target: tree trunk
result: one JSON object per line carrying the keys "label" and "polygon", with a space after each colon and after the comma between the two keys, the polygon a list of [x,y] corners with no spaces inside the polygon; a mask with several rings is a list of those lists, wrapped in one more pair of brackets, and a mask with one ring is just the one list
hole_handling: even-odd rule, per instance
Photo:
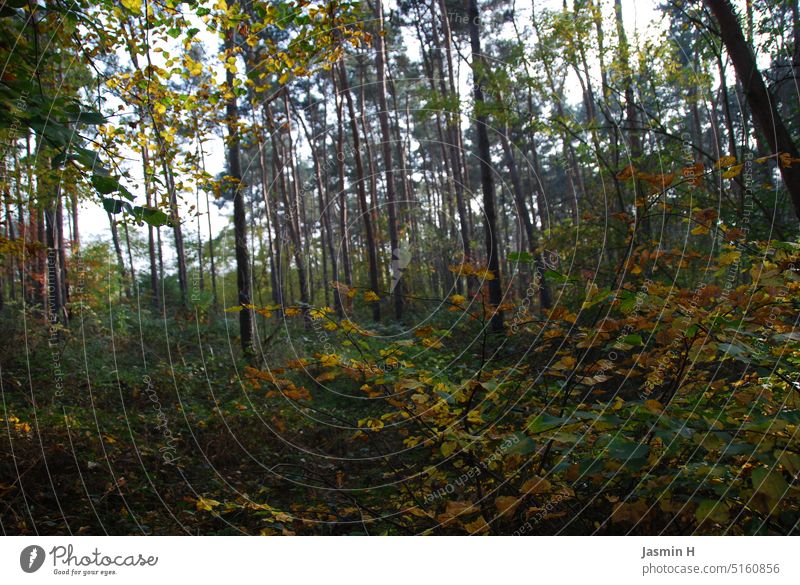
{"label": "tree trunk", "polygon": [[[379,275],[376,245],[371,218],[371,211],[367,204],[363,163],[360,149],[361,145],[358,128],[358,121],[347,77],[344,61],[340,59],[339,67],[341,91],[344,95],[347,104],[351,130],[353,138],[353,147],[356,171],[356,183],[359,205],[364,225],[367,251],[370,289],[377,293],[379,289]],[[373,321],[380,321],[380,302],[372,302],[372,309]]]}
{"label": "tree trunk", "polygon": [[[758,67],[753,53],[746,41],[738,19],[729,0],[704,0],[718,22],[721,36],[741,83],[755,121],[766,140],[766,144],[779,155],[784,153],[794,159],[800,159],[800,154],[776,108],[775,101],[770,95]],[[789,165],[782,164],[779,159],[778,164],[784,182],[789,192],[796,216],[800,219],[800,167],[797,163]]]}
{"label": "tree trunk", "polygon": [[484,108],[484,99],[483,86],[485,73],[488,65],[481,51],[480,38],[480,18],[478,10],[477,0],[468,0],[468,10],[469,30],[472,58],[473,90],[475,109],[474,115],[475,121],[483,201],[485,240],[489,271],[493,274],[493,279],[488,281],[489,301],[493,310],[491,325],[493,331],[500,333],[503,329],[503,315],[499,308],[502,302],[502,293],[497,236],[494,187],[492,174],[490,148]]}
{"label": "tree trunk", "polygon": [[500,136],[511,179],[516,206],[526,235],[529,252],[534,260],[534,266],[539,288],[540,305],[541,309],[549,309],[551,305],[549,293],[544,275],[545,271],[544,263],[537,250],[538,244],[538,239],[535,232],[534,224],[528,211],[521,180],[511,146],[507,137],[507,130]]}
{"label": "tree trunk", "polygon": [[387,90],[386,71],[386,49],[384,39],[385,30],[382,0],[376,0],[376,13],[378,32],[376,36],[376,60],[378,80],[378,90],[379,120],[380,124],[387,200],[389,230],[392,259],[395,317],[398,321],[402,319],[403,311],[403,284],[400,275],[405,267],[400,265],[400,249],[395,202],[396,198],[394,183],[395,182],[391,143],[392,139],[390,131],[388,105],[386,97]]}
{"label": "tree trunk", "polygon": [[336,100],[337,128],[337,170],[339,205],[340,209],[339,222],[339,229],[342,252],[342,260],[345,282],[349,286],[352,282],[348,222],[348,212],[345,188],[345,148],[346,142],[344,132],[343,97],[336,90],[335,73],[333,77]]}
{"label": "tree trunk", "polygon": [[[240,158],[240,148],[238,122],[239,117],[237,99],[233,91],[234,74],[228,69],[226,73],[226,84],[231,95],[226,104],[226,124],[228,132],[228,173],[232,180],[234,189],[234,230],[238,299],[240,308],[239,316],[241,347],[246,357],[253,353],[253,314],[251,306],[251,277],[247,230],[247,226]],[[235,29],[229,29],[226,33],[225,52],[232,57],[235,46]]]}
{"label": "tree trunk", "polygon": [[121,282],[125,296],[130,299],[131,293],[126,268],[120,243],[118,230],[116,221],[111,214],[107,212],[111,230],[112,237],[112,241],[121,278]]}

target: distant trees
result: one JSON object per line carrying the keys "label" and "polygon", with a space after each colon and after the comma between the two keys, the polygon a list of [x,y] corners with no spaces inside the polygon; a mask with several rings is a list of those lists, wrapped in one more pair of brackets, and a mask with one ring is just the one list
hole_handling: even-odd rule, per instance
{"label": "distant trees", "polygon": [[[797,106],[786,92],[798,52],[797,17],[791,6],[776,8],[774,26],[765,17],[772,5],[755,0],[741,23],[730,1],[712,0],[691,7],[674,1],[661,9],[671,34],[664,38],[630,33],[621,2],[578,1],[551,8],[534,3],[528,13],[495,3],[403,0],[391,14],[383,2],[327,6],[325,10],[289,0],[276,5],[297,16],[278,25],[274,11],[258,3],[224,3],[191,8],[218,36],[220,47],[206,47],[193,20],[167,6],[153,5],[148,15],[139,3],[84,2],[85,14],[104,25],[94,32],[79,27],[74,37],[59,37],[49,62],[27,86],[5,78],[3,129],[9,145],[3,156],[3,243],[2,300],[51,307],[65,322],[72,302],[70,264],[86,231],[77,205],[91,198],[105,207],[116,290],[127,300],[144,293],[155,310],[207,310],[197,293],[210,288],[210,308],[236,308],[243,351],[254,349],[257,312],[275,304],[311,316],[315,307],[330,304],[339,317],[369,315],[374,323],[407,322],[434,298],[463,297],[484,307],[495,332],[506,330],[509,301],[538,298],[538,313],[548,314],[557,302],[560,277],[550,259],[567,249],[593,284],[615,287],[640,251],[658,237],[667,249],[684,239],[683,222],[697,222],[698,209],[714,209],[726,227],[746,228],[756,237],[794,234],[800,203]],[[9,76],[25,78],[37,40],[57,25],[59,16],[32,5],[13,8],[0,21],[7,34],[21,34],[22,50],[9,55]],[[68,52],[84,47],[90,55],[88,68],[67,71],[62,62]],[[214,233],[217,208],[232,207],[231,225]],[[753,155],[756,180],[745,185],[744,158]],[[783,180],[776,190],[768,189],[775,164]],[[55,87],[66,87],[62,101],[48,98]],[[408,41],[419,47],[418,58],[403,50]],[[224,79],[214,73],[216,60],[225,67]],[[753,222],[747,207],[757,208],[761,221]],[[719,40],[700,33],[705,27],[719,33]],[[103,92],[122,106],[113,111]]]}

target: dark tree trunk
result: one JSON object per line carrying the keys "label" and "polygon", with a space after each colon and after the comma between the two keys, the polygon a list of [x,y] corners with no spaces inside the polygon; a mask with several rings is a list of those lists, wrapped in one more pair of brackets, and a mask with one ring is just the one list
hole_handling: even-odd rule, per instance
{"label": "dark tree trunk", "polygon": [[[377,252],[370,210],[367,203],[363,162],[360,149],[361,145],[358,128],[358,120],[343,60],[339,60],[339,67],[341,91],[344,95],[347,104],[351,130],[353,138],[353,147],[356,171],[356,183],[359,205],[364,225],[367,251],[370,289],[377,293],[379,289],[379,277]],[[380,302],[372,302],[372,309],[373,321],[380,321]]]}
{"label": "dark tree trunk", "polygon": [[124,260],[119,237],[117,222],[110,213],[107,213],[110,225],[112,236],[112,241],[121,278],[121,282],[126,299],[131,297],[131,292]]}
{"label": "dark tree trunk", "polygon": [[[343,98],[335,90],[336,98],[337,128],[337,164],[338,194],[340,211],[339,220],[339,236],[341,240],[342,260],[345,282],[349,286],[352,282],[350,253],[347,199],[345,189],[345,149],[346,141],[344,131]],[[334,74],[334,89],[336,84]]]}
{"label": "dark tree trunk", "polygon": [[494,278],[488,281],[489,301],[494,311],[491,321],[492,330],[500,333],[503,329],[503,316],[499,308],[502,302],[502,290],[497,237],[494,185],[491,164],[490,146],[487,129],[483,87],[486,69],[488,65],[481,51],[480,36],[480,17],[476,0],[468,0],[468,10],[469,32],[472,56],[473,91],[475,106],[474,114],[477,138],[477,142],[483,200],[485,240],[489,271],[493,274]]}
{"label": "dark tree trunk", "polygon": [[[234,186],[234,230],[238,299],[240,309],[239,316],[241,347],[247,357],[253,353],[253,318],[251,290],[251,275],[248,245],[246,211],[240,159],[240,148],[238,124],[239,113],[236,95],[232,94],[226,104],[226,122],[228,133],[228,173]],[[235,31],[231,29],[226,32],[226,52],[232,53],[235,47]],[[233,89],[234,74],[226,69],[226,81],[229,91]]]}
{"label": "dark tree trunk", "polygon": [[[800,154],[776,108],[776,103],[768,91],[762,75],[759,70],[753,52],[746,41],[739,21],[729,0],[704,0],[719,24],[720,35],[740,80],[754,119],[765,139],[768,147],[778,154],[784,153],[794,159],[800,159]],[[784,182],[791,198],[795,213],[800,220],[800,165],[796,163],[790,166],[782,164],[779,159],[778,164]]]}

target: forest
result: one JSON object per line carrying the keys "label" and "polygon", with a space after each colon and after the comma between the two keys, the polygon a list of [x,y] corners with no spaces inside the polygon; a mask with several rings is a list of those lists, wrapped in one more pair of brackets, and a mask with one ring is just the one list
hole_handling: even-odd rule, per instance
{"label": "forest", "polygon": [[792,0],[0,0],[0,526],[4,535],[800,535],[800,2]]}

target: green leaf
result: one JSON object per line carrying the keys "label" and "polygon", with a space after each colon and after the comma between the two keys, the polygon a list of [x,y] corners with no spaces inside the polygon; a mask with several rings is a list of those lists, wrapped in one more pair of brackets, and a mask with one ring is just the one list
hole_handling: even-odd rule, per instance
{"label": "green leaf", "polygon": [[765,496],[769,502],[771,508],[780,502],[788,490],[788,485],[779,471],[762,468],[755,468],[751,477],[754,489]]}
{"label": "green leaf", "polygon": [[90,125],[99,125],[103,124],[107,121],[105,117],[102,113],[95,111],[82,111],[75,117],[74,122],[79,123]]}
{"label": "green leaf", "polygon": [[519,440],[507,450],[508,453],[523,455],[528,455],[537,451],[536,443],[532,439],[522,432],[516,432],[511,434]]}
{"label": "green leaf", "polygon": [[133,215],[137,221],[142,221],[154,227],[166,225],[170,223],[169,218],[166,213],[156,208],[141,206],[137,206],[132,209]]}
{"label": "green leaf", "polygon": [[707,520],[721,524],[729,521],[729,507],[726,502],[706,499],[700,501],[694,516],[699,524]]}
{"label": "green leaf", "polygon": [[527,431],[533,434],[537,434],[558,428],[560,428],[567,419],[560,417],[556,417],[546,414],[540,414],[534,418],[526,428]]}
{"label": "green leaf", "polygon": [[103,198],[103,206],[108,213],[115,214],[120,213],[125,207],[126,203],[120,200],[108,198]]}
{"label": "green leaf", "polygon": [[508,259],[513,262],[531,263],[534,259],[532,255],[528,252],[523,251],[521,252],[512,252],[507,255]]}
{"label": "green leaf", "polygon": [[104,195],[112,193],[120,189],[120,187],[118,179],[112,176],[99,174],[94,174],[91,179],[92,184],[99,193]]}
{"label": "green leaf", "polygon": [[95,169],[101,166],[100,157],[97,152],[80,147],[75,149],[74,161],[76,160],[89,169]]}
{"label": "green leaf", "polygon": [[604,440],[605,436],[598,440],[598,446],[605,446],[608,455],[615,459],[625,460],[646,458],[649,453],[649,445],[629,440],[622,436],[617,435],[608,440]]}
{"label": "green leaf", "polygon": [[568,281],[568,276],[559,273],[549,269],[545,271],[544,275],[546,279],[556,283],[564,283]]}

